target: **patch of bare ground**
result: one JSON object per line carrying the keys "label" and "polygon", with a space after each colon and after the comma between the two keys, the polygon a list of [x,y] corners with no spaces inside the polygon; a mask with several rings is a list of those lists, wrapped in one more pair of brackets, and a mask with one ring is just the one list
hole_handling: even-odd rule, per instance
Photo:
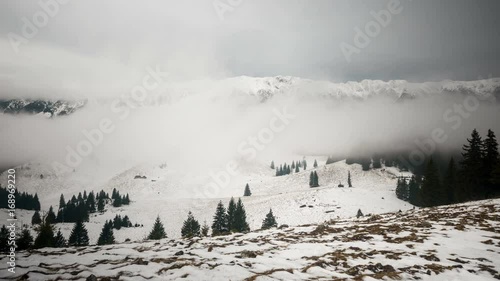
{"label": "patch of bare ground", "polygon": [[285,269],[279,268],[277,269],[272,269],[264,272],[258,273],[252,276],[245,279],[243,280],[246,281],[255,281],[258,277],[265,276],[269,276],[275,273],[276,272],[283,272],[281,271],[287,272],[291,274],[293,274],[293,269]]}

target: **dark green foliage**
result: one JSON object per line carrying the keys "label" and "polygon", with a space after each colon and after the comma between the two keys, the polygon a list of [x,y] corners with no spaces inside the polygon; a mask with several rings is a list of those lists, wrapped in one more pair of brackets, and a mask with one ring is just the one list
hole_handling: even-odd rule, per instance
{"label": "dark green foliage", "polygon": [[409,191],[408,198],[409,203],[415,206],[421,206],[420,191],[420,189],[419,180],[413,176],[410,180],[408,186]]}
{"label": "dark green foliage", "polygon": [[265,219],[263,220],[262,227],[260,228],[264,229],[268,229],[273,227],[277,227],[277,223],[272,211],[272,209],[271,208],[268,214],[267,214]]}
{"label": "dark green foliage", "polygon": [[212,225],[212,236],[224,235],[224,234],[228,233],[229,229],[228,228],[228,221],[226,213],[226,210],[222,202],[223,201],[220,201],[217,206]]}
{"label": "dark green foliage", "polygon": [[54,247],[55,245],[54,232],[53,227],[52,225],[48,223],[42,222],[39,227],[38,230],[38,234],[34,242],[34,248],[38,249],[39,248],[50,247]]}
{"label": "dark green foliage", "polygon": [[200,226],[199,222],[195,219],[191,212],[188,213],[188,218],[184,221],[183,226],[181,230],[181,233],[182,237],[187,238],[198,237],[201,235],[200,232]]}
{"label": "dark green foliage", "polygon": [[167,237],[164,227],[161,221],[159,216],[158,216],[155,221],[153,228],[148,237],[149,240],[159,240]]}
{"label": "dark green foliage", "polygon": [[59,248],[65,247],[67,246],[67,242],[59,228],[59,230],[55,236],[54,241],[54,247]]}
{"label": "dark green foliage", "polygon": [[42,222],[41,216],[40,215],[38,211],[35,211],[35,212],[32,217],[31,221],[32,225],[39,224],[43,223]]}
{"label": "dark green foliage", "polygon": [[499,160],[498,143],[495,136],[494,131],[488,130],[487,136],[483,144],[483,149],[484,153],[483,164],[485,178],[484,182],[485,182],[486,193],[486,197],[491,197],[500,194],[499,186],[495,179],[495,170],[500,162]]}
{"label": "dark green foliage", "polygon": [[444,178],[443,183],[446,194],[446,204],[450,204],[453,203],[457,201],[457,197],[455,193],[458,189],[457,184],[458,186],[457,177],[457,168],[455,162],[453,158],[451,158]]}
{"label": "dark green foliage", "polygon": [[234,222],[232,226],[233,227],[233,231],[238,232],[246,232],[250,230],[248,223],[246,221],[246,212],[242,202],[240,198],[236,205],[235,215]]}
{"label": "dark green foliage", "polygon": [[68,242],[69,247],[70,246],[85,246],[89,245],[89,239],[87,230],[84,225],[83,221],[80,220],[75,223],[70,235]]}
{"label": "dark green foliage", "polygon": [[348,171],[348,180],[347,178],[348,187],[352,187],[352,184],[350,171]]}
{"label": "dark green foliage", "polygon": [[227,227],[228,231],[234,231],[234,225],[236,208],[236,204],[234,198],[231,198],[228,205],[226,219],[227,223]]}
{"label": "dark green foliage", "polygon": [[317,161],[315,160],[314,159],[313,167],[316,168],[318,167]]}
{"label": "dark green foliage", "polygon": [[[40,211],[40,203],[37,194],[33,195],[23,192],[19,193],[16,188],[14,193],[15,197],[16,209],[33,210]],[[0,198],[3,198],[0,201],[0,208],[9,208],[7,200],[4,198],[8,198],[8,195],[11,194],[8,189],[0,186]]]}
{"label": "dark green foliage", "polygon": [[428,207],[437,206],[442,204],[446,201],[447,195],[440,181],[439,173],[431,157],[431,159],[428,163],[425,175],[422,183],[421,192],[421,202],[423,207]]}
{"label": "dark green foliage", "polygon": [[377,154],[373,156],[373,167],[374,169],[378,169],[382,167],[382,160],[380,155]]}
{"label": "dark green foliage", "polygon": [[115,242],[115,240],[113,230],[113,223],[110,221],[104,224],[101,232],[97,242],[97,245],[107,245],[114,244]]}
{"label": "dark green foliage", "polygon": [[210,228],[207,223],[206,221],[205,221],[201,229],[201,234],[203,237],[207,237],[209,232]]}
{"label": "dark green foliage", "polygon": [[99,212],[103,212],[105,208],[105,198],[101,197],[98,200],[97,205],[97,209]]}
{"label": "dark green foliage", "polygon": [[[86,200],[85,204],[89,213],[94,213],[96,210],[96,200],[93,192],[90,192],[87,198],[85,199],[86,196],[84,196],[84,200]],[[85,195],[87,194],[85,193],[84,193]]]}
{"label": "dark green foliage", "polygon": [[356,217],[359,218],[363,216],[364,216],[364,215],[361,210],[362,209],[358,209]]}
{"label": "dark green foliage", "polygon": [[314,171],[310,173],[309,186],[312,187],[319,187],[319,179],[316,171]]}
{"label": "dark green foliage", "polygon": [[248,182],[245,187],[244,194],[244,196],[251,196],[252,194],[249,187]]}
{"label": "dark green foliage", "polygon": [[482,147],[483,149],[483,142],[479,134],[475,128],[471,135],[471,139],[467,139],[468,142],[469,143],[463,146],[463,154],[462,152],[463,159],[460,163],[461,169],[460,173],[461,177],[460,181],[464,186],[463,190],[461,190],[467,194],[462,194],[458,197],[463,197],[464,199],[473,198],[480,198],[481,193],[483,192],[482,188],[482,184],[484,180],[482,176],[484,174],[482,158],[483,154]]}
{"label": "dark green foliage", "polygon": [[52,224],[56,222],[56,216],[53,210],[53,208],[54,207],[50,206],[49,210],[45,219],[47,223],[48,223]]}
{"label": "dark green foliage", "polygon": [[406,181],[406,179],[398,179],[398,181],[396,189],[396,194],[397,198],[401,200],[408,201],[409,199],[409,187]]}
{"label": "dark green foliage", "polygon": [[292,161],[291,169],[294,170],[295,170],[295,163],[296,162]]}
{"label": "dark green foliage", "polygon": [[270,165],[270,167],[271,169],[275,169],[275,165],[273,160]]}
{"label": "dark green foliage", "polygon": [[21,233],[17,239],[16,243],[17,247],[17,250],[22,251],[20,250],[24,250],[31,249],[33,245],[33,238],[29,230],[30,229],[24,228],[21,232]]}
{"label": "dark green foliage", "polygon": [[59,204],[59,209],[63,208],[67,205],[66,204],[63,194],[61,194]]}
{"label": "dark green foliage", "polygon": [[302,162],[303,170],[306,170],[307,168],[307,161],[304,159]]}

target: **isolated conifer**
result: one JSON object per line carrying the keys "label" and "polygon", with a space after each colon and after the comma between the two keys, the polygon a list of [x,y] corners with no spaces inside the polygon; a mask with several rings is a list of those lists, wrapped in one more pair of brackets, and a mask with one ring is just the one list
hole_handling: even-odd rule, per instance
{"label": "isolated conifer", "polygon": [[206,221],[204,221],[204,223],[201,229],[201,234],[203,237],[207,237],[209,232],[210,228],[208,225]]}
{"label": "isolated conifer", "polygon": [[167,237],[164,227],[161,221],[159,216],[157,216],[153,228],[148,237],[148,239],[153,240],[159,240]]}
{"label": "isolated conifer", "polygon": [[314,175],[312,171],[310,174],[309,181],[309,185],[311,188],[314,187]]}
{"label": "isolated conifer", "polygon": [[33,224],[31,225],[40,224],[42,223],[42,221],[41,217],[38,211],[35,211],[35,212],[32,217],[31,223]]}
{"label": "isolated conifer", "polygon": [[348,180],[347,178],[348,187],[352,187],[352,184],[350,171],[348,171]]}
{"label": "isolated conifer", "polygon": [[247,183],[245,187],[244,194],[244,196],[251,196],[252,193],[251,193],[248,183]]}
{"label": "isolated conifer", "polygon": [[122,220],[120,215],[116,215],[114,219],[113,220],[113,228],[117,229],[117,230],[121,229],[122,225]]}
{"label": "isolated conifer", "polygon": [[45,219],[47,223],[48,223],[52,224],[56,222],[56,216],[53,210],[53,208],[51,205]]}
{"label": "isolated conifer", "polygon": [[272,211],[272,209],[271,208],[268,214],[267,214],[265,219],[263,220],[262,227],[260,228],[264,229],[268,229],[273,227],[277,227],[277,223]]}
{"label": "isolated conifer", "polygon": [[217,206],[215,215],[214,216],[212,226],[212,236],[216,236],[225,234],[229,231],[228,226],[228,221],[226,213],[226,210],[222,202],[223,201],[220,201]]}
{"label": "isolated conifer", "polygon": [[33,238],[28,228],[23,228],[20,235],[17,239],[16,243],[17,247],[17,250],[25,250],[30,249],[33,245]]}
{"label": "isolated conifer", "polygon": [[113,230],[113,226],[111,222],[111,221],[104,223],[103,227],[97,242],[97,245],[105,245],[114,244],[115,242],[115,240]]}
{"label": "isolated conifer", "polygon": [[181,233],[182,237],[186,238],[199,237],[200,235],[200,226],[199,222],[195,219],[191,212],[188,213],[188,218],[184,221],[183,226],[181,230]]}
{"label": "isolated conifer", "polygon": [[275,165],[273,160],[270,165],[270,167],[271,169],[275,169]]}
{"label": "isolated conifer", "polygon": [[307,161],[304,159],[302,162],[303,170],[306,170],[307,168]]}
{"label": "isolated conifer", "polygon": [[482,177],[484,174],[482,159],[483,155],[483,142],[479,134],[475,128],[471,134],[471,138],[467,140],[468,144],[464,145],[462,154],[463,158],[460,164],[461,166],[461,172],[460,170],[461,179],[460,180],[464,186],[463,193],[468,193],[460,195],[466,200],[472,196],[477,198],[482,192],[481,187],[481,183],[485,181]]}
{"label": "isolated conifer", "polygon": [[316,171],[314,171],[313,174],[313,187],[319,187],[319,179],[318,175]]}
{"label": "isolated conifer", "polygon": [[39,227],[38,230],[38,234],[34,242],[34,248],[53,247],[54,247],[55,244],[53,227],[50,223],[42,222]]}
{"label": "isolated conifer", "polygon": [[246,212],[242,202],[240,198],[236,205],[235,216],[233,228],[235,232],[245,232],[250,230],[249,227],[248,223],[246,221]]}
{"label": "isolated conifer", "polygon": [[364,216],[364,215],[361,210],[362,209],[358,209],[356,217],[359,218],[363,216]]}
{"label": "isolated conifer", "polygon": [[62,247],[66,247],[67,243],[67,242],[59,228],[59,230],[55,236],[54,241],[54,247],[60,248]]}
{"label": "isolated conifer", "polygon": [[317,161],[315,160],[314,159],[313,167],[316,168],[318,167]]}
{"label": "isolated conifer", "polygon": [[85,246],[89,245],[89,239],[87,230],[82,220],[78,220],[74,225],[69,238],[68,243],[69,246]]}

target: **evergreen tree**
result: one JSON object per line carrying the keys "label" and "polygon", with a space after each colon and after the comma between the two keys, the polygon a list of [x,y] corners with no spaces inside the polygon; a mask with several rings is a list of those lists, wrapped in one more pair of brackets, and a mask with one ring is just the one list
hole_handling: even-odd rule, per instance
{"label": "evergreen tree", "polygon": [[199,237],[200,235],[200,226],[199,222],[195,219],[191,212],[188,213],[188,217],[185,222],[184,220],[183,226],[181,230],[181,233],[182,237],[186,238]]}
{"label": "evergreen tree", "polygon": [[225,208],[222,202],[223,201],[220,201],[217,206],[212,225],[212,236],[216,236],[225,234],[229,231],[228,226],[228,219],[227,217]]}
{"label": "evergreen tree", "polygon": [[398,179],[396,191],[396,195],[398,199],[406,201],[410,200],[409,199],[409,187],[405,179]]}
{"label": "evergreen tree", "polygon": [[482,162],[483,151],[482,150],[483,146],[483,142],[479,134],[475,128],[471,134],[471,138],[467,140],[468,144],[463,146],[463,154],[462,152],[463,159],[461,163],[461,169],[460,173],[461,177],[461,181],[463,185],[463,193],[467,194],[459,194],[462,200],[466,200],[472,197],[479,197],[483,192],[481,185],[484,180],[482,177],[484,174]]}
{"label": "evergreen tree", "polygon": [[125,197],[123,199],[123,204],[125,205],[129,205],[130,203],[129,194],[127,193]]}
{"label": "evergreen tree", "polygon": [[226,218],[227,222],[227,227],[228,231],[233,231],[234,224],[235,218],[236,205],[235,201],[233,197],[231,197],[231,198],[228,205]]}
{"label": "evergreen tree", "polygon": [[304,159],[302,162],[303,170],[306,170],[307,168],[307,161]]}
{"label": "evergreen tree", "polygon": [[352,184],[350,171],[348,171],[348,180],[347,178],[348,187],[352,187]]}
{"label": "evergreen tree", "polygon": [[53,227],[50,223],[42,222],[39,227],[37,236],[35,239],[34,244],[34,248],[38,249],[39,248],[50,247],[54,247],[55,243]]}
{"label": "evergreen tree", "polygon": [[113,188],[111,199],[116,199],[117,195],[117,191],[116,188]]}
{"label": "evergreen tree", "polygon": [[64,196],[65,195],[61,194],[59,204],[59,209],[64,208],[66,205],[65,201]]}
{"label": "evergreen tree", "polygon": [[83,195],[83,200],[87,200],[88,196],[87,197],[87,193],[85,189]]}
{"label": "evergreen tree", "polygon": [[85,246],[89,245],[89,239],[87,230],[82,220],[78,220],[74,225],[74,226],[71,232],[68,242],[69,246]]}
{"label": "evergreen tree", "polygon": [[95,197],[93,192],[90,192],[87,198],[86,202],[86,206],[89,213],[94,213],[96,210],[96,206]]}
{"label": "evergreen tree", "polygon": [[267,214],[265,219],[263,220],[262,227],[260,228],[264,229],[268,229],[273,227],[277,227],[277,223],[272,211],[272,209],[271,208],[268,214]]}
{"label": "evergreen tree", "polygon": [[356,217],[359,218],[363,216],[364,216],[364,215],[361,210],[362,209],[358,209]]}
{"label": "evergreen tree", "polygon": [[59,229],[54,239],[54,247],[59,248],[65,247],[67,246],[67,242],[62,233]]}
{"label": "evergreen tree", "polygon": [[97,242],[97,245],[107,245],[114,244],[115,242],[115,240],[113,230],[113,225],[110,220],[109,222],[104,223],[103,227]]}
{"label": "evergreen tree", "polygon": [[295,163],[296,162],[292,161],[291,169],[294,170],[295,170]]}
{"label": "evergreen tree", "polygon": [[274,161],[272,161],[270,167],[271,169],[275,169],[275,166]]}
{"label": "evergreen tree", "polygon": [[204,223],[201,229],[201,234],[203,237],[207,237],[209,232],[210,228],[208,225],[206,221],[204,221]]}
{"label": "evergreen tree", "polygon": [[299,173],[300,171],[300,169],[298,165],[296,165],[295,169],[295,173]]}
{"label": "evergreen tree", "polygon": [[83,197],[81,192],[79,192],[77,199],[79,202],[84,201]]}
{"label": "evergreen tree", "polygon": [[499,191],[494,188],[493,178],[495,169],[499,161],[498,143],[495,135],[492,130],[488,130],[487,138],[484,141],[483,148],[484,154],[483,165],[485,177],[485,181],[487,189],[486,194],[488,198]]}
{"label": "evergreen tree", "polygon": [[251,192],[248,184],[247,182],[244,192],[244,196],[251,196],[252,193]]}
{"label": "evergreen tree", "polygon": [[40,224],[42,223],[42,221],[41,217],[38,211],[35,211],[35,212],[32,217],[31,223],[33,224],[31,225]]}
{"label": "evergreen tree", "polygon": [[242,202],[240,198],[236,205],[235,216],[234,221],[233,228],[235,232],[246,232],[250,230],[248,223],[246,221],[246,212]]}
{"label": "evergreen tree", "polygon": [[16,242],[17,248],[17,250],[21,251],[22,250],[26,250],[31,248],[33,243],[33,238],[29,230],[30,229],[24,228],[21,232],[20,236],[18,237]]}
{"label": "evergreen tree", "polygon": [[120,193],[116,193],[119,195],[115,196],[115,199],[113,201],[113,207],[118,207],[122,206],[122,199],[120,195],[119,194]]}
{"label": "evergreen tree", "polygon": [[100,197],[97,203],[97,208],[99,212],[103,212],[105,207],[105,201],[103,200],[106,200],[102,197]]}
{"label": "evergreen tree", "polygon": [[10,247],[9,247],[8,243],[9,239],[9,232],[6,227],[4,224],[0,230],[0,252],[4,253],[8,252]]}
{"label": "evergreen tree", "polygon": [[159,240],[167,237],[164,227],[161,221],[159,216],[158,216],[153,227],[153,228],[148,237],[149,240]]}
{"label": "evergreen tree", "polygon": [[113,227],[118,230],[121,229],[122,224],[122,220],[120,215],[116,215],[114,219],[113,220]]}
{"label": "evergreen tree", "polygon": [[296,161],[296,166],[299,166],[297,167],[302,168],[302,162],[300,161]]}
{"label": "evergreen tree", "polygon": [[312,171],[310,174],[309,181],[309,185],[311,188],[314,187],[314,175]]}
{"label": "evergreen tree", "polygon": [[442,187],[439,177],[439,173],[436,167],[432,158],[428,162],[427,166],[422,184],[421,191],[421,197],[422,203],[421,201],[423,207],[430,207],[439,205],[443,203],[447,197],[446,193]]}
{"label": "evergreen tree", "polygon": [[314,171],[314,187],[319,187],[319,179],[318,175],[316,171]]}
{"label": "evergreen tree", "polygon": [[49,210],[45,219],[47,223],[48,223],[52,224],[56,222],[56,216],[53,210],[53,208],[54,207],[50,206]]}
{"label": "evergreen tree", "polygon": [[457,197],[454,192],[459,190],[459,187],[457,183],[457,170],[455,162],[453,158],[451,158],[447,169],[443,184],[444,184],[444,188],[446,192],[446,200],[445,204],[450,204],[455,202]]}
{"label": "evergreen tree", "polygon": [[314,159],[313,167],[316,168],[318,167],[317,161],[315,160]]}

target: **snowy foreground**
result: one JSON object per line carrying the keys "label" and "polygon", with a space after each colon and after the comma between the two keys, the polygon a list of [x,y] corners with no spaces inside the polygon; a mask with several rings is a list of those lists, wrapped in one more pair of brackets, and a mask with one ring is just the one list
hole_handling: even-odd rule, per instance
{"label": "snowy foreground", "polygon": [[361,218],[336,219],[317,225],[306,225],[220,237],[197,239],[168,239],[140,243],[136,242],[106,246],[93,246],[80,248],[48,249],[18,253],[16,274],[11,274],[6,269],[6,257],[2,258],[0,269],[0,280],[77,280],[84,279],[93,274],[100,280],[380,280],[394,279],[401,280],[500,280],[500,199],[436,208],[422,209],[368,216]]}

